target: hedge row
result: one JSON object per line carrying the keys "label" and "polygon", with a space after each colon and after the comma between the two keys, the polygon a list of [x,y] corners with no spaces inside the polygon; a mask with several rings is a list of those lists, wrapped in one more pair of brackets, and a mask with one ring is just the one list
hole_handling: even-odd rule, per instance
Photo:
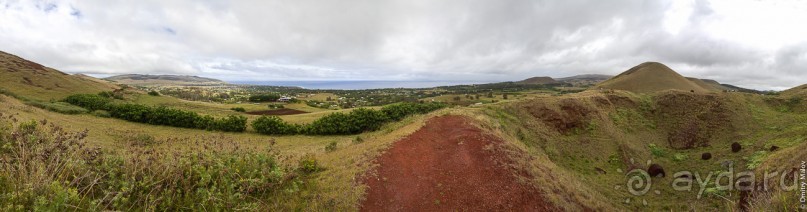
{"label": "hedge row", "polygon": [[97,110],[108,110],[111,117],[134,122],[145,123],[155,125],[161,125],[188,128],[223,131],[228,132],[242,132],[246,130],[247,118],[243,116],[236,116],[232,115],[225,118],[217,119],[209,115],[200,115],[195,112],[165,107],[153,107],[144,105],[127,103],[123,104],[113,104],[110,99],[94,94],[78,94],[67,97],[63,101],[92,111]]}
{"label": "hedge row", "polygon": [[327,115],[307,125],[291,124],[285,122],[278,117],[274,116],[264,116],[259,118],[252,122],[252,126],[258,133],[272,135],[291,135],[296,134],[319,135],[339,135],[356,134],[369,131],[374,131],[380,129],[383,124],[392,121],[398,121],[410,115],[417,114],[424,114],[445,107],[445,104],[437,103],[399,103],[387,106],[379,110],[366,109],[362,108],[353,110],[349,113],[344,113],[338,112]]}
{"label": "hedge row", "polygon": [[239,116],[231,115],[225,118],[221,118],[217,119],[209,115],[200,115],[195,112],[165,107],[153,107],[137,104],[109,104],[108,107],[111,117],[134,122],[146,123],[148,124],[200,129],[221,131],[228,132],[242,132],[246,130],[247,117]]}

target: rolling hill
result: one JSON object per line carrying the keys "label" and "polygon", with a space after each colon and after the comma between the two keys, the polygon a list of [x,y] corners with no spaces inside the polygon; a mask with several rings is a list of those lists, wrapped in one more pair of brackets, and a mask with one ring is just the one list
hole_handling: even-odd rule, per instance
{"label": "rolling hill", "polygon": [[134,85],[146,86],[165,85],[220,85],[227,84],[226,82],[216,79],[194,76],[168,75],[152,75],[130,74],[125,75],[121,75],[109,77],[103,79],[112,81],[123,84]]}
{"label": "rolling hill", "polygon": [[595,85],[602,82],[607,80],[613,77],[614,76],[609,75],[595,74],[586,74],[582,75],[579,75],[568,77],[561,78],[557,79],[557,81],[571,84],[575,86],[588,86]]}
{"label": "rolling hill", "polygon": [[61,99],[71,94],[80,93],[97,93],[103,91],[110,91],[118,88],[118,86],[87,76],[83,76],[71,75],[16,56],[5,52],[0,51],[0,81],[4,82],[0,85],[0,89],[10,93],[30,99],[44,101],[54,99]]}
{"label": "rolling hill", "polygon": [[781,92],[780,95],[786,97],[795,97],[799,96],[803,97],[807,97],[807,84],[803,84],[805,85],[798,86]]}
{"label": "rolling hill", "polygon": [[530,78],[517,82],[519,84],[554,84],[559,82],[550,77],[533,77],[531,78]]}
{"label": "rolling hill", "polygon": [[717,91],[717,89],[703,87],[699,84],[707,85],[708,83],[698,80],[700,82],[695,82],[684,77],[663,64],[656,62],[645,62],[630,69],[618,75],[595,86],[594,88],[612,89],[617,90],[624,90],[639,93],[649,93],[673,89],[675,90],[692,91],[702,93],[713,91]]}

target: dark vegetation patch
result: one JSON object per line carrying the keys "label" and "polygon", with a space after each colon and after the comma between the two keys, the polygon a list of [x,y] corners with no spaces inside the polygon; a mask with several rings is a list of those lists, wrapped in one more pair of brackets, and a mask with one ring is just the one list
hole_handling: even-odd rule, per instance
{"label": "dark vegetation patch", "polygon": [[280,108],[282,109],[268,110],[258,111],[254,111],[246,112],[247,114],[254,115],[289,115],[304,114],[309,112],[307,112],[293,109],[284,108]]}

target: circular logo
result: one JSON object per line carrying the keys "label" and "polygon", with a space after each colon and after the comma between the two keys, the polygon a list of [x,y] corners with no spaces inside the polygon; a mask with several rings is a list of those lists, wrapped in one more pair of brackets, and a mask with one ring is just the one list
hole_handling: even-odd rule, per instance
{"label": "circular logo", "polygon": [[640,196],[646,194],[651,189],[652,183],[650,175],[644,170],[640,169],[634,169],[626,174],[629,178],[627,182],[627,188],[630,193],[636,196]]}

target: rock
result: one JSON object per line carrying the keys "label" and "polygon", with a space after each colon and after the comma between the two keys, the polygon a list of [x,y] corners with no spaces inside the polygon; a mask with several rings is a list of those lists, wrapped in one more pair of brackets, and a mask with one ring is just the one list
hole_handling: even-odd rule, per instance
{"label": "rock", "polygon": [[774,145],[772,145],[769,150],[770,151],[772,152],[777,150],[780,148],[778,146]]}
{"label": "rock", "polygon": [[663,167],[657,164],[651,164],[648,169],[648,174],[652,177],[665,177],[666,175],[665,171],[664,171]]}
{"label": "rock", "polygon": [[712,158],[712,157],[711,153],[703,153],[701,157],[703,161],[704,160],[708,160]]}
{"label": "rock", "polygon": [[732,152],[734,152],[735,153],[740,151],[741,149],[742,151],[742,147],[738,142],[734,142],[734,144],[733,142],[731,146]]}

